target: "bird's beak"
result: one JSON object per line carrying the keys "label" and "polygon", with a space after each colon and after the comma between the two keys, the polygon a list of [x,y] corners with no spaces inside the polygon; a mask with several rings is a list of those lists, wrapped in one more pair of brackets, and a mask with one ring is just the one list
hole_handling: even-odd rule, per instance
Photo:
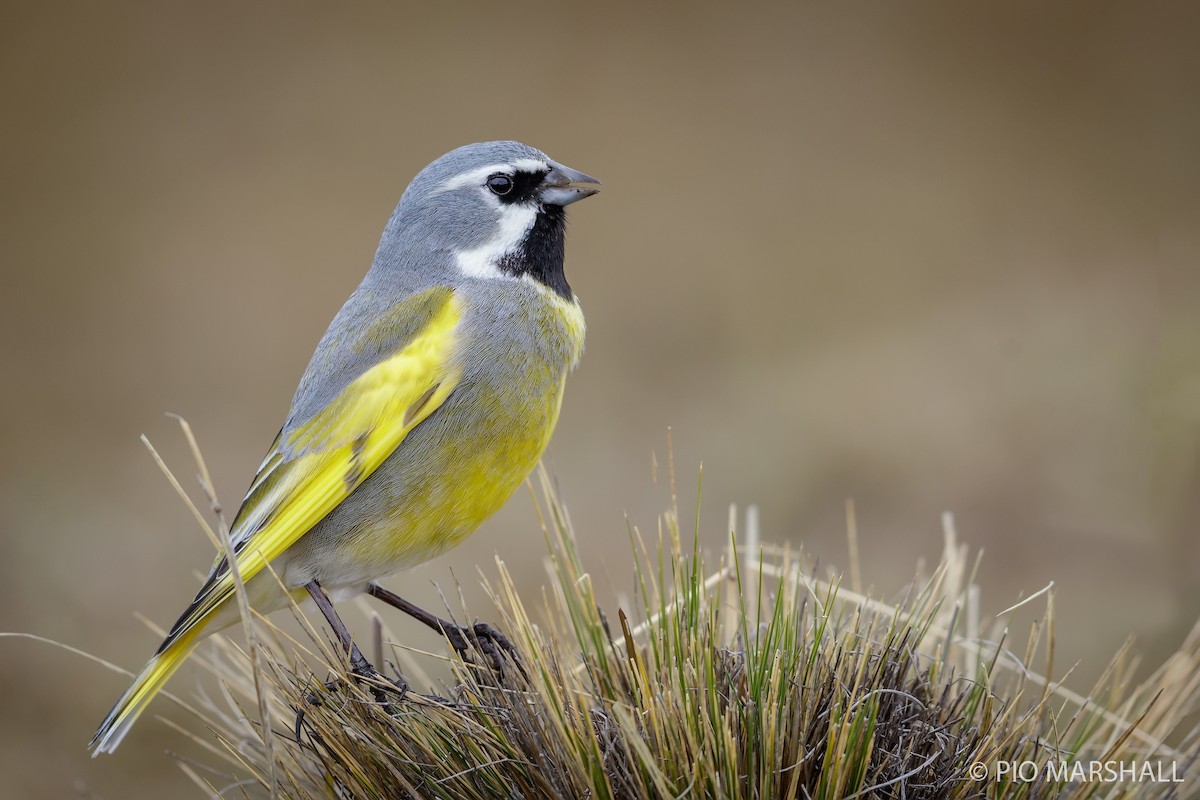
{"label": "bird's beak", "polygon": [[572,184],[600,184],[599,180],[576,170],[554,162],[550,162],[551,169],[542,182],[539,197],[544,204],[563,207],[597,193],[599,189],[588,186],[577,186]]}

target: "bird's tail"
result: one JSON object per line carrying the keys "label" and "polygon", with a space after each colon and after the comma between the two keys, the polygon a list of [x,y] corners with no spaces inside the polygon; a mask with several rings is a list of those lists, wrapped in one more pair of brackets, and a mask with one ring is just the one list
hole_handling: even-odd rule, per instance
{"label": "bird's tail", "polygon": [[138,675],[130,687],[112,708],[89,743],[93,757],[100,753],[110,753],[115,751],[141,713],[195,647],[205,626],[199,625],[185,633],[150,660]]}

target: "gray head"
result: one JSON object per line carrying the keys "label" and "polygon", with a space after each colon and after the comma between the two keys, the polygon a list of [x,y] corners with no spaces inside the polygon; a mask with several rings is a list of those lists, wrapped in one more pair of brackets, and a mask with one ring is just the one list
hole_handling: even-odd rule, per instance
{"label": "gray head", "polygon": [[422,254],[435,253],[448,259],[463,274],[477,279],[534,279],[569,299],[573,296],[564,276],[565,206],[596,193],[598,180],[553,161],[541,151],[515,141],[498,141],[465,145],[437,159],[421,171],[408,186],[387,225],[376,258],[376,265],[423,264]]}

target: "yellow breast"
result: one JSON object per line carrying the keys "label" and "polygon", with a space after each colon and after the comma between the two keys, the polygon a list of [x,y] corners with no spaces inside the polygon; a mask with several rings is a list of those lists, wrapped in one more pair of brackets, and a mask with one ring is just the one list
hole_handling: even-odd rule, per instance
{"label": "yellow breast", "polygon": [[580,305],[548,290],[523,310],[526,320],[541,345],[538,353],[514,353],[486,380],[464,381],[440,409],[410,433],[390,460],[360,489],[356,504],[364,507],[356,529],[339,550],[347,562],[388,564],[391,572],[429,560],[460,543],[507,501],[535,467],[549,443],[560,412],[567,374],[578,363],[583,347],[585,324]]}

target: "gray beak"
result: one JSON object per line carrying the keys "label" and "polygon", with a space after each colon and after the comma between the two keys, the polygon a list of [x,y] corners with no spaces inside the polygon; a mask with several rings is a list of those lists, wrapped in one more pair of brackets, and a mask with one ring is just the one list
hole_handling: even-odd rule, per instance
{"label": "gray beak", "polygon": [[541,200],[544,204],[563,207],[597,193],[599,189],[588,186],[577,186],[573,184],[600,184],[599,180],[583,173],[550,161],[551,170],[543,180],[539,194]]}

